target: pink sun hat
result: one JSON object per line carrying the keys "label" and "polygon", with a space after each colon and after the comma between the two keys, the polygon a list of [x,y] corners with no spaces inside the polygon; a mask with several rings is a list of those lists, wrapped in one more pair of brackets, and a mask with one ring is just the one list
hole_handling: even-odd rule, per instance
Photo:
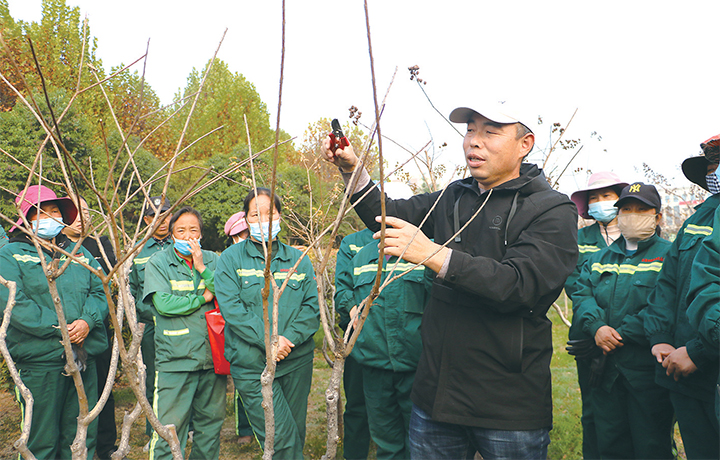
{"label": "pink sun hat", "polygon": [[[20,200],[22,193],[18,194],[15,201],[16,205],[19,203],[21,213],[27,219],[29,210],[46,202],[54,201],[57,204],[63,217],[63,222],[67,225],[71,225],[75,220],[77,216],[77,207],[69,197],[58,198],[56,194],[50,188],[40,185],[33,185],[28,188],[21,204]],[[21,217],[10,230],[10,233],[22,225],[22,218]]]}
{"label": "pink sun hat", "polygon": [[241,211],[232,215],[225,224],[224,228],[224,232],[229,236],[237,235],[248,228],[247,223],[245,219],[245,213]]}
{"label": "pink sun hat", "polygon": [[611,187],[616,187],[618,196],[624,187],[628,186],[629,184],[620,180],[616,174],[608,171],[605,171],[592,174],[588,180],[588,184],[586,188],[575,192],[571,195],[571,199],[576,205],[579,215],[586,219],[593,219],[588,213],[588,195],[590,191]]}

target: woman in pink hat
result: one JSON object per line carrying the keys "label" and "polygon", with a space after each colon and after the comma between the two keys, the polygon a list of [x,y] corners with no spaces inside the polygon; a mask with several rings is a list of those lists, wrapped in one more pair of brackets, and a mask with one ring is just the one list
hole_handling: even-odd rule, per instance
{"label": "woman in pink hat", "polygon": [[[576,285],[582,266],[589,257],[612,244],[621,234],[617,221],[618,208],[614,206],[623,188],[628,185],[611,172],[598,172],[590,176],[587,187],[572,194],[571,199],[575,204],[581,217],[596,220],[592,225],[582,228],[578,232],[579,259],[575,270],[565,283],[565,292],[570,298],[578,290]],[[599,458],[595,425],[589,401],[591,389],[589,384],[591,360],[584,356],[584,351],[590,352],[596,348],[593,338],[585,335],[578,326],[576,321],[573,321],[569,333],[568,351],[576,356],[579,383],[582,401],[583,449],[583,458],[592,459]]]}
{"label": "woman in pink hat", "polygon": [[227,246],[246,240],[249,236],[249,231],[247,223],[245,219],[245,212],[241,211],[232,215],[226,222],[224,228],[224,232],[229,237]]}
{"label": "woman in pink hat", "polygon": [[[60,230],[73,223],[77,214],[76,205],[68,198],[58,198],[52,190],[43,186],[31,186],[15,200],[28,225],[20,218],[11,231],[11,242],[0,249],[0,276],[17,284],[16,298],[7,334],[7,344],[22,379],[33,395],[34,407],[28,447],[38,459],[68,459],[72,457],[70,446],[74,440],[79,412],[78,397],[72,377],[65,374],[64,367],[66,362],[58,318],[40,257],[48,264],[57,259],[62,263],[67,257],[54,249],[50,242],[68,252],[72,251],[72,243]],[[55,281],[66,320],[76,364],[80,369],[90,409],[97,403],[98,387],[94,358],[107,348],[107,338],[103,322],[109,311],[100,279],[78,263],[70,263]],[[87,438],[88,458],[93,458],[96,443],[97,423],[97,419],[88,426]],[[85,248],[81,247],[76,252],[76,258],[100,270],[99,264]],[[0,314],[4,311],[9,295],[8,289],[0,284]],[[38,237],[42,250],[39,254],[30,237],[30,232]],[[19,402],[24,412],[24,400],[19,397]]]}

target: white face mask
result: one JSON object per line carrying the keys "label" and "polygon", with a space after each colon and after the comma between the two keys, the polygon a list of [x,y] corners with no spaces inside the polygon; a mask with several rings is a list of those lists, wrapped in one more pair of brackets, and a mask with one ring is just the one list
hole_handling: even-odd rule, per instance
{"label": "white face mask", "polygon": [[621,213],[618,217],[618,226],[624,238],[629,241],[636,241],[634,242],[645,240],[655,235],[657,223],[656,214]]}
{"label": "white face mask", "polygon": [[256,240],[260,242],[263,241],[267,241],[271,229],[272,233],[270,240],[274,240],[281,231],[280,220],[273,220],[271,228],[269,228],[269,223],[267,222],[262,223],[262,229],[260,223],[249,223],[250,235]]}

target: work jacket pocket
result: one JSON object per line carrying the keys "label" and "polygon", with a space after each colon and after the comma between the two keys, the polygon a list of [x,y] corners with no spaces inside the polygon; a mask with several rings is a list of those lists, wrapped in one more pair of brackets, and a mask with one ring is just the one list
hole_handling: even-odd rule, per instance
{"label": "work jacket pocket", "polygon": [[431,282],[426,281],[424,266],[423,269],[414,269],[404,276],[395,282],[400,283],[404,281],[404,299],[399,299],[403,304],[405,314],[406,313],[422,315],[428,300]]}

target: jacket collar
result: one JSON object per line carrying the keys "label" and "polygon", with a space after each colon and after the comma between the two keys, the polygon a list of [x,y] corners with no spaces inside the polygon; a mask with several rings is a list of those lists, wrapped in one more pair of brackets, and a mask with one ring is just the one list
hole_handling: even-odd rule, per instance
{"label": "jacket collar", "polygon": [[[526,163],[522,163],[520,170],[520,176],[510,180],[494,188],[494,190],[505,190],[518,191],[522,189],[522,194],[529,194],[544,189],[549,189],[550,187],[545,178],[543,171],[534,164]],[[459,186],[473,191],[478,195],[482,194],[474,177],[468,177],[457,182]]]}
{"label": "jacket collar", "polygon": [[164,248],[170,241],[171,243],[171,236],[169,233],[165,238],[161,239],[157,239],[153,237],[147,240],[146,247],[151,247],[157,245],[159,245]]}
{"label": "jacket collar", "polygon": [[703,202],[695,206],[694,209],[697,210],[702,207],[708,205],[714,207],[718,207],[719,204],[720,206],[720,193],[718,194],[714,194],[709,197]]}
{"label": "jacket collar", "polygon": [[[67,236],[60,232],[55,238],[55,244],[62,249],[70,252],[69,248],[72,242]],[[15,236],[12,237],[9,242],[15,242],[24,243],[33,246],[32,240],[28,236],[23,233],[18,231]],[[40,246],[43,252],[52,258],[59,258],[63,255],[58,252],[54,252],[48,249],[43,246]]]}
{"label": "jacket collar", "polygon": [[[256,243],[249,238],[239,244],[243,244],[245,248],[243,248],[247,255],[253,258],[257,258],[264,259],[264,252],[260,243]],[[287,261],[291,260],[290,252],[287,246],[275,240],[272,244],[272,259],[274,260],[278,259],[283,261]]]}
{"label": "jacket collar", "polygon": [[[613,242],[609,247],[611,251],[621,255],[625,256],[627,255],[625,250],[626,246],[626,241],[622,235],[618,239]],[[638,247],[634,255],[642,252],[648,248],[656,243],[661,238],[656,232],[653,236],[645,240],[638,242]]]}

